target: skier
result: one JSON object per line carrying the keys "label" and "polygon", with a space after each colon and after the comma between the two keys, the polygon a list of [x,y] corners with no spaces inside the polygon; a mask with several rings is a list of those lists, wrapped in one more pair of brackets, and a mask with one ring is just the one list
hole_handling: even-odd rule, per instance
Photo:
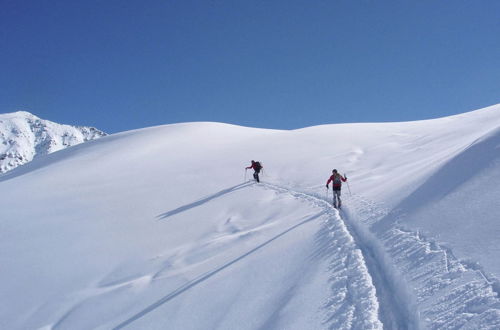
{"label": "skier", "polygon": [[257,161],[251,160],[251,164],[250,166],[245,168],[246,170],[249,169],[254,169],[254,173],[253,175],[254,179],[258,182],[260,182],[259,178],[259,174],[260,172],[263,167],[260,163],[261,162]]}
{"label": "skier", "polygon": [[341,201],[340,197],[341,195],[341,191],[342,181],[345,182],[347,181],[347,177],[345,177],[338,173],[336,169],[333,169],[332,174],[328,180],[326,184],[326,188],[329,189],[329,183],[332,182],[333,198],[333,206],[336,208],[340,209],[341,205]]}

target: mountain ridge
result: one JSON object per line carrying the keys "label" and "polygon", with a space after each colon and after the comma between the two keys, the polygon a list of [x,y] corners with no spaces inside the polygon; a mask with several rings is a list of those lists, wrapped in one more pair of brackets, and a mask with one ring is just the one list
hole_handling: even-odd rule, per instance
{"label": "mountain ridge", "polygon": [[107,135],[106,133],[93,127],[83,126],[75,126],[55,123],[49,120],[42,119],[32,113],[25,111],[19,111],[15,112],[0,114],[0,173],[5,173],[12,170],[33,160],[34,158],[52,153],[75,145],[100,138]]}

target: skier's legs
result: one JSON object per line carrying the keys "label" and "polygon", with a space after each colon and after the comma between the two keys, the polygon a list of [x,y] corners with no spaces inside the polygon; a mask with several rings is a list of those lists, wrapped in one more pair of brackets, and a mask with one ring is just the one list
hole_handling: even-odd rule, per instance
{"label": "skier's legs", "polygon": [[333,190],[334,207],[339,208],[341,207],[340,190]]}
{"label": "skier's legs", "polygon": [[260,182],[259,177],[259,172],[257,171],[255,171],[253,175],[254,179],[258,182]]}

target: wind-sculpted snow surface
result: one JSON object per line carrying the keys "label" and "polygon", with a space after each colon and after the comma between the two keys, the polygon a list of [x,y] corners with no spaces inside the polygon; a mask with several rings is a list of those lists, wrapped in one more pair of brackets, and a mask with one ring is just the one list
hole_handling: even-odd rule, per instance
{"label": "wind-sculpted snow surface", "polygon": [[[218,123],[190,123],[160,126],[115,134],[41,157],[0,176],[0,329],[383,329],[500,329],[499,281],[500,265],[499,179],[500,105],[456,116],[415,122],[326,125],[289,131],[248,128]],[[349,178],[342,191],[343,206],[340,212],[330,207],[324,184],[334,167]],[[261,185],[243,181],[251,176],[244,169],[253,158],[264,164]]]}

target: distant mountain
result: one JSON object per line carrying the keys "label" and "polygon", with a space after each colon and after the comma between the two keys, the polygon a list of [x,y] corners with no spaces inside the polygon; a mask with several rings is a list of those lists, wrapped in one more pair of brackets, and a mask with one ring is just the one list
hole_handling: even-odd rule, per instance
{"label": "distant mountain", "polygon": [[0,173],[4,173],[13,169],[18,166],[29,162],[40,155],[45,155],[62,149],[105,136],[107,134],[93,127],[63,125],[42,119],[28,112],[20,111],[19,112],[0,114]]}

